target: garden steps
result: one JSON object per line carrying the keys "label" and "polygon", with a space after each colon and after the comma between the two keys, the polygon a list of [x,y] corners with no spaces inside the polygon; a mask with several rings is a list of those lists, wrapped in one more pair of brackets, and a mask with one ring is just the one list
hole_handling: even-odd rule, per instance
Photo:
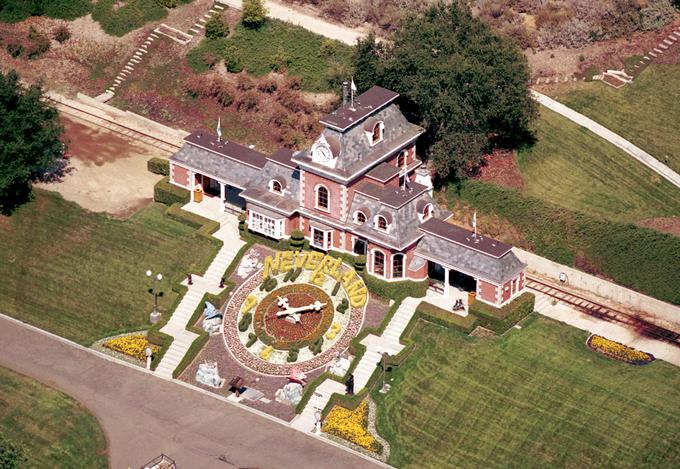
{"label": "garden steps", "polygon": [[301,431],[310,432],[314,430],[316,421],[315,414],[317,410],[322,411],[334,393],[344,393],[345,389],[341,383],[333,380],[324,380],[315,390],[313,395],[301,413],[291,421],[291,427]]}
{"label": "garden steps", "polygon": [[233,261],[240,249],[245,243],[239,238],[237,226],[238,222],[236,216],[229,214],[219,216],[220,228],[212,235],[223,241],[223,245],[214,258],[203,276],[192,275],[192,285],[188,285],[186,279],[181,283],[189,288],[165,326],[160,331],[173,336],[174,340],[156,369],[156,373],[167,378],[172,378],[172,374],[198,335],[186,330],[186,326],[196,310],[200,305],[206,293],[219,294],[223,289],[219,287],[219,283],[227,268]]}

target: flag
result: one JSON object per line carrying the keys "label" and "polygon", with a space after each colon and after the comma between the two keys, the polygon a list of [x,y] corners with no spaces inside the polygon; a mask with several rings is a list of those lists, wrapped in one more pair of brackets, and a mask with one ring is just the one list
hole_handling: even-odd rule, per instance
{"label": "flag", "polygon": [[352,92],[356,92],[358,91],[352,76],[351,83],[351,90]]}
{"label": "flag", "polygon": [[476,234],[477,221],[476,212],[476,210],[473,215],[472,223],[475,234]]}
{"label": "flag", "polygon": [[221,130],[221,119],[222,118],[218,117],[218,121],[216,130],[218,138],[218,142],[219,140],[220,142],[222,133]]}

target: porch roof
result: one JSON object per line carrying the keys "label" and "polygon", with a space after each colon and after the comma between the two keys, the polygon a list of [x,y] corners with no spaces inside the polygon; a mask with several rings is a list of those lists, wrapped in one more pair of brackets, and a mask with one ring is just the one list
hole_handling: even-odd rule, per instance
{"label": "porch roof", "polygon": [[501,257],[494,257],[437,236],[426,233],[418,244],[415,253],[419,257],[433,261],[451,269],[500,285],[516,277],[526,268],[526,264],[522,263],[511,250]]}

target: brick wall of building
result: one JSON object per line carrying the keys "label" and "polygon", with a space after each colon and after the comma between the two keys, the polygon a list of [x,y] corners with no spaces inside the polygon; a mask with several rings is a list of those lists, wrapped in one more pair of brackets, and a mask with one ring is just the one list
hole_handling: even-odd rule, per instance
{"label": "brick wall of building", "polygon": [[477,291],[477,295],[483,300],[493,304],[497,303],[496,295],[497,291],[497,286],[493,284],[480,279],[476,282],[478,282]]}
{"label": "brick wall of building", "polygon": [[186,188],[189,188],[189,170],[183,167],[179,166],[175,164],[170,164],[170,181],[175,184],[179,185]]}

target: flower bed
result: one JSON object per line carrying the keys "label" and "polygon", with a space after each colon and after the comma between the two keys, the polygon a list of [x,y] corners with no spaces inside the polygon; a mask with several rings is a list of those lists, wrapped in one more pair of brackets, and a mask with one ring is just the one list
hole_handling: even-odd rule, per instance
{"label": "flower bed", "polygon": [[[287,285],[272,292],[261,301],[255,311],[253,323],[254,332],[262,342],[275,348],[285,350],[298,349],[309,346],[327,331],[333,320],[334,313],[332,300],[322,289],[309,285],[301,285]],[[279,296],[287,298],[291,307],[296,307],[308,305],[318,301],[326,305],[318,312],[309,312],[300,316],[300,323],[292,323],[285,318],[278,318],[277,314],[281,309],[277,304]]]}
{"label": "flower bed", "polygon": [[155,345],[149,344],[146,336],[142,334],[133,334],[135,335],[130,335],[113,338],[108,340],[103,343],[103,346],[109,349],[132,357],[142,361],[146,359],[146,348],[151,347],[153,353],[158,353],[159,347]]}
{"label": "flower bed", "polygon": [[353,411],[337,405],[332,408],[324,421],[322,428],[323,432],[339,437],[373,452],[380,452],[380,446],[375,437],[368,431],[368,405],[366,399]]}
{"label": "flower bed", "polygon": [[587,344],[590,348],[611,358],[631,364],[638,365],[644,365],[650,363],[655,359],[653,355],[649,354],[608,339],[598,335],[591,335],[588,339]]}

